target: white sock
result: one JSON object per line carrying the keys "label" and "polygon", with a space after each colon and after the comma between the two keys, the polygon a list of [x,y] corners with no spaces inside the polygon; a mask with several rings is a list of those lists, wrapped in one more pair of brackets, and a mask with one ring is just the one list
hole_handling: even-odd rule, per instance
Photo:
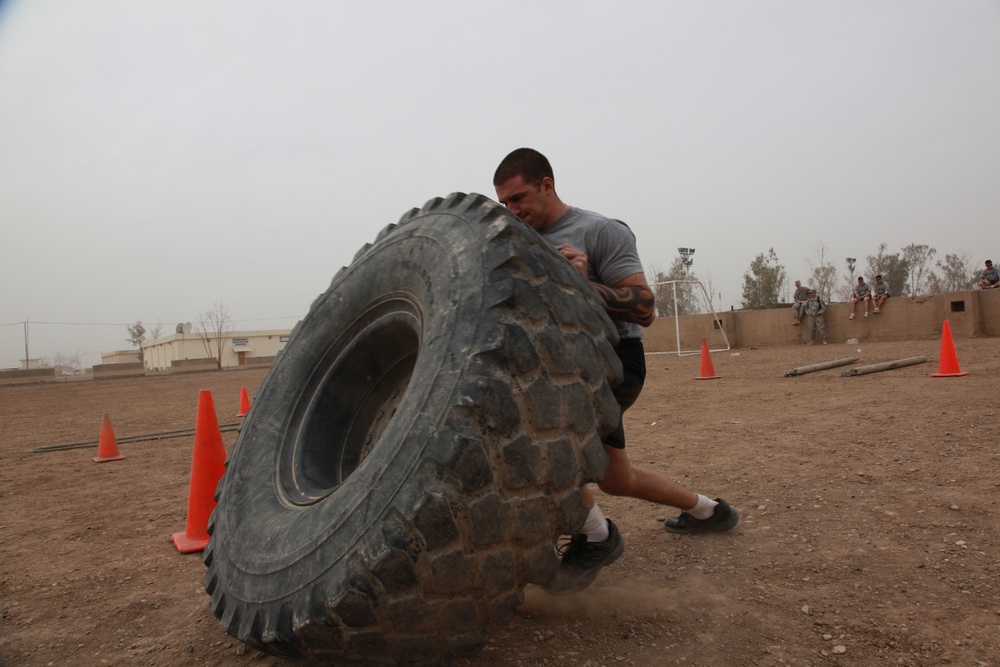
{"label": "white sock", "polygon": [[587,518],[581,530],[582,533],[586,534],[589,542],[603,542],[607,540],[610,534],[605,516],[595,501],[595,503],[591,508]]}
{"label": "white sock", "polygon": [[697,519],[709,519],[714,513],[715,508],[718,504],[718,502],[698,493],[698,501],[694,507],[686,511]]}

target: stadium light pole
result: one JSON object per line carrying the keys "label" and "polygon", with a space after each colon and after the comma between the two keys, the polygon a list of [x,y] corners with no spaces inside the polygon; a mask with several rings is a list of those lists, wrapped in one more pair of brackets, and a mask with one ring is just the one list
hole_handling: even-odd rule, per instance
{"label": "stadium light pole", "polygon": [[689,275],[689,270],[693,263],[693,259],[692,257],[695,252],[694,248],[679,247],[678,251],[681,256],[681,260],[685,270],[686,275]]}

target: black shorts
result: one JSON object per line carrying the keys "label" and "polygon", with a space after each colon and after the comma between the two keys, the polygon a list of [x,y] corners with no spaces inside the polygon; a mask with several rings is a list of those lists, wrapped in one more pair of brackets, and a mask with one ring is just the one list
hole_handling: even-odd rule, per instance
{"label": "black shorts", "polygon": [[[639,339],[622,339],[615,349],[623,367],[623,380],[621,384],[614,388],[613,393],[623,413],[636,401],[644,384],[646,369],[643,343]],[[625,449],[625,438],[622,420],[620,415],[617,428],[605,438],[604,444],[619,449]]]}

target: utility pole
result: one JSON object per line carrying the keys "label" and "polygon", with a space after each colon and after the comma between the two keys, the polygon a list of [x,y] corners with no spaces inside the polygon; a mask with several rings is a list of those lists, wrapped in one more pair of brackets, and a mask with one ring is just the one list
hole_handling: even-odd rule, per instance
{"label": "utility pole", "polygon": [[846,261],[851,277],[851,284],[854,280],[854,275],[857,258],[847,257]]}

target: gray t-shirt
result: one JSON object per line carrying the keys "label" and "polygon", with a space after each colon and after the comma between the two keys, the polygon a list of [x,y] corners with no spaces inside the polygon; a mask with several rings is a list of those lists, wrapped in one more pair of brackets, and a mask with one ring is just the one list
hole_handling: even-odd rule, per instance
{"label": "gray t-shirt", "polygon": [[[557,249],[566,244],[587,254],[591,281],[611,286],[629,276],[644,272],[637,252],[635,236],[624,222],[608,218],[599,214],[570,206],[566,213],[541,231],[541,235]],[[642,328],[636,323],[613,320],[621,338],[641,339],[643,335]]]}

